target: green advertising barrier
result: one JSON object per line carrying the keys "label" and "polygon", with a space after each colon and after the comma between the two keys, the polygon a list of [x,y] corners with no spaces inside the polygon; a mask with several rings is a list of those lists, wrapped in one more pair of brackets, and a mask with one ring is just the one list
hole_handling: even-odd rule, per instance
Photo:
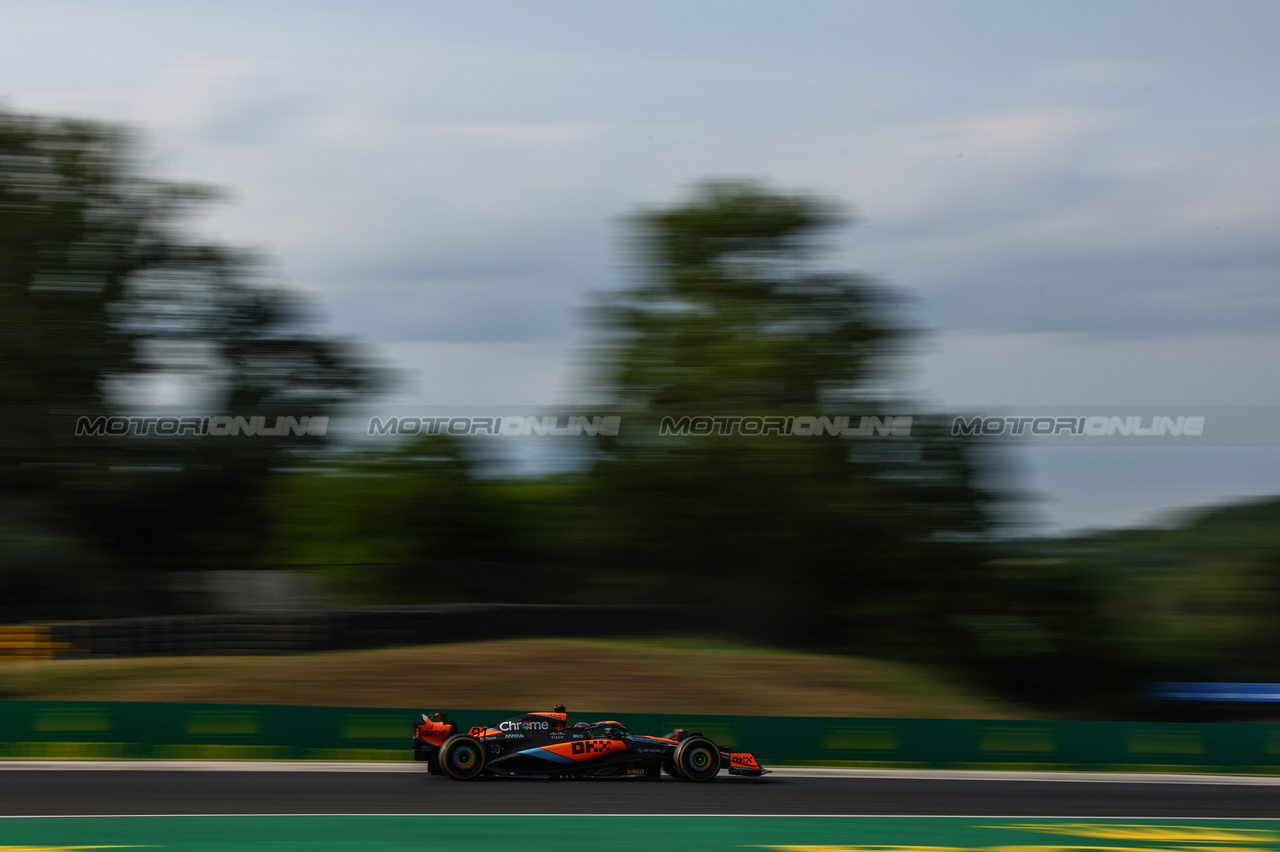
{"label": "green advertising barrier", "polygon": [[412,725],[419,720],[418,710],[258,705],[226,705],[93,702],[0,701],[0,758],[139,759],[411,760]]}
{"label": "green advertising barrier", "polygon": [[[577,712],[572,721],[617,719],[636,732],[662,735],[677,727],[703,733],[723,746],[752,752],[765,766],[808,765],[916,768],[1200,772],[1280,774],[1280,725],[940,720],[810,717],[773,717]],[[81,702],[0,701],[0,759],[138,759],[411,760],[411,732],[421,713],[442,708],[387,709],[371,708]],[[522,711],[445,709],[461,726],[490,725]]]}

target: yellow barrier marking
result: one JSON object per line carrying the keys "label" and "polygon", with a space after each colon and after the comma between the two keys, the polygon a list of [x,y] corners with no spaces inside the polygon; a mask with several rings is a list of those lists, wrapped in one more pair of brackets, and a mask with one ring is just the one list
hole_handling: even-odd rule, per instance
{"label": "yellow barrier marking", "polygon": [[[1176,846],[1104,846],[1075,843],[1067,845],[1005,845],[985,847],[952,847],[905,845],[774,845],[758,847],[788,852],[1151,852],[1155,850],[1168,852],[1274,852],[1276,843],[1280,841],[1280,834],[1270,830],[1226,828],[1215,826],[1127,824],[1121,823],[1012,823],[999,825],[974,826],[974,828],[1035,832],[1094,839],[1140,841],[1155,844],[1195,844]],[[1223,846],[1208,844],[1253,844]]]}
{"label": "yellow barrier marking", "polygon": [[43,733],[96,733],[107,732],[112,729],[112,721],[109,712],[102,708],[86,708],[82,709],[51,709],[40,711],[33,722],[33,730]]}
{"label": "yellow barrier marking", "polygon": [[189,735],[256,735],[262,733],[261,714],[256,711],[189,711],[183,731]]}
{"label": "yellow barrier marking", "polygon": [[1045,728],[1030,729],[1022,728],[986,728],[981,732],[978,744],[978,750],[986,752],[1052,753],[1057,751],[1056,739],[1052,730]]}
{"label": "yellow barrier marking", "polygon": [[1280,836],[1272,831],[1257,829],[1229,829],[1214,827],[1123,824],[1056,823],[1052,824],[1012,824],[986,827],[1119,840],[1143,840],[1164,842],[1223,843],[1272,843],[1280,841]]}
{"label": "yellow barrier marking", "polygon": [[405,736],[412,726],[401,713],[396,715],[353,715],[344,717],[340,736],[344,739],[391,739]]}
{"label": "yellow barrier marking", "polygon": [[1126,751],[1130,753],[1147,754],[1174,754],[1189,755],[1206,754],[1207,746],[1202,735],[1198,731],[1134,730],[1129,732]]}

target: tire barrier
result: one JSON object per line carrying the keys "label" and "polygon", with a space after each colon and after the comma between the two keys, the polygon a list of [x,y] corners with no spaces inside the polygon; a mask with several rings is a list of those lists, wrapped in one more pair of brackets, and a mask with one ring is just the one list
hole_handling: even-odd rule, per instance
{"label": "tire barrier", "polygon": [[[678,727],[700,733],[720,745],[750,750],[764,766],[806,765],[864,767],[1280,774],[1280,725],[1161,723],[938,720],[810,717],[712,716],[620,713],[615,710],[573,713],[575,719],[618,717],[634,731],[659,735]],[[407,709],[93,702],[0,701],[0,759],[140,759],[411,760],[411,732],[422,711],[443,709],[433,705]],[[449,716],[465,725],[490,724],[517,714],[517,710],[445,709]]]}
{"label": "tire barrier", "polygon": [[0,625],[0,662],[16,659],[46,659],[77,654],[78,650],[71,643],[59,640],[47,625]]}

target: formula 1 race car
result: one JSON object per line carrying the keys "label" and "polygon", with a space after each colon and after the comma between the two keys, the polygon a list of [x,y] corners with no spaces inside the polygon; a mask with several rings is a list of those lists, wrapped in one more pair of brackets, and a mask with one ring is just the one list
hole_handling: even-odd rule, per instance
{"label": "formula 1 race car", "polygon": [[751,754],[722,748],[700,733],[678,729],[662,737],[636,735],[617,721],[580,722],[570,727],[563,705],[550,712],[533,712],[519,715],[490,727],[471,727],[464,732],[442,712],[422,715],[422,722],[415,727],[413,743],[415,760],[427,762],[428,773],[465,781],[479,777],[604,778],[631,776],[658,778],[663,772],[690,781],[709,782],[726,766],[730,775],[759,777],[767,773]]}

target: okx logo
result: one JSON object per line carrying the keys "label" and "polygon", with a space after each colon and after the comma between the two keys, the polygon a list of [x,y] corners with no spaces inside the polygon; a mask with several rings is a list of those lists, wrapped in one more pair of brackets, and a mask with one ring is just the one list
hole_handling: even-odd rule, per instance
{"label": "okx logo", "polygon": [[588,741],[572,742],[572,753],[577,754],[606,753],[611,750],[611,741],[605,740],[586,740]]}

